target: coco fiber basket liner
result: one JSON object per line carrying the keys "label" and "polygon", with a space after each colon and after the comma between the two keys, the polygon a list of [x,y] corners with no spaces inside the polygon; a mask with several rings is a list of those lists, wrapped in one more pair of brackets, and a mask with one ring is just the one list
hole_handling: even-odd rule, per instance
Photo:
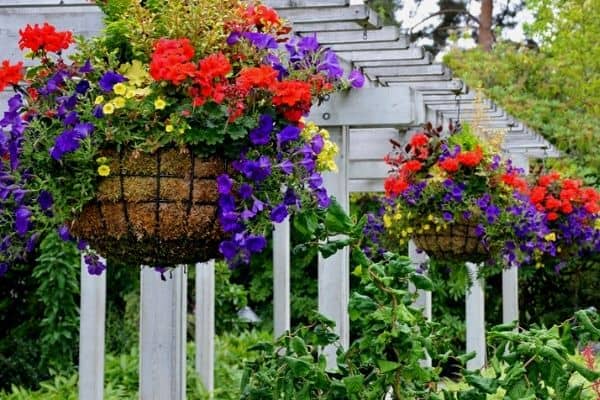
{"label": "coco fiber basket liner", "polygon": [[86,205],[71,227],[73,235],[88,242],[92,248],[104,256],[115,258],[133,265],[168,266],[204,261],[218,256],[218,246],[223,236],[217,217],[218,190],[215,178],[226,170],[226,161],[216,158],[197,158],[190,152],[174,149],[169,149],[150,154],[134,151],[106,151],[101,155],[107,157],[110,169],[110,176],[101,179],[98,185],[96,199]]}
{"label": "coco fiber basket liner", "polygon": [[417,234],[412,237],[417,247],[424,251],[430,256],[434,258],[461,261],[481,262],[489,258],[489,252],[482,244],[476,233],[476,224],[462,223],[454,223],[438,232],[431,231],[421,234]]}

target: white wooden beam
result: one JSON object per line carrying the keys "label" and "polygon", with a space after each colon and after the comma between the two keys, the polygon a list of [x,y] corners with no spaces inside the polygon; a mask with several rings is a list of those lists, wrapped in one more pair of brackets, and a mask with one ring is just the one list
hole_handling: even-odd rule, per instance
{"label": "white wooden beam", "polygon": [[467,362],[467,369],[472,370],[477,370],[483,368],[486,363],[486,348],[485,325],[485,309],[484,280],[477,277],[479,268],[477,264],[467,262],[466,264],[472,283],[468,291],[466,299],[466,353],[475,352],[477,356]]}
{"label": "white wooden beam", "polygon": [[214,391],[215,348],[215,261],[211,260],[206,263],[196,263],[195,293],[195,343],[196,347],[195,364],[196,370],[206,390],[211,393]]}
{"label": "white wooden beam", "polygon": [[277,338],[286,332],[290,330],[291,319],[290,302],[290,221],[288,216],[282,223],[274,224],[273,239],[273,313],[274,337]]}
{"label": "white wooden beam", "polygon": [[403,126],[414,123],[413,109],[410,105],[414,99],[412,90],[408,87],[369,87],[354,91],[333,94],[319,105],[315,105],[311,110],[310,119],[320,126],[327,127],[341,126],[368,127]]}
{"label": "white wooden beam", "polygon": [[[319,312],[336,323],[335,331],[340,337],[340,344],[347,349],[349,344],[349,318],[347,309],[349,298],[349,253],[347,247],[326,259],[319,255],[318,262],[318,298]],[[339,127],[329,129],[331,137],[339,146],[340,152],[336,161],[339,169],[339,173],[327,173],[323,175],[325,186],[329,194],[335,196],[337,200],[345,210],[349,211],[349,201],[347,167],[348,141],[348,127]],[[331,369],[336,367],[336,349],[334,345],[324,349],[327,360],[327,366]]]}
{"label": "white wooden beam", "polygon": [[140,398],[144,400],[184,400],[186,387],[186,332],[187,274],[185,266],[180,266],[165,273],[166,281],[161,280],[161,275],[152,268],[145,267],[141,268],[140,364]]}
{"label": "white wooden beam", "polygon": [[79,360],[79,400],[103,400],[104,394],[105,336],[106,294],[106,277],[109,270],[105,270],[100,276],[88,274],[87,266],[82,255],[81,260],[80,319]]}

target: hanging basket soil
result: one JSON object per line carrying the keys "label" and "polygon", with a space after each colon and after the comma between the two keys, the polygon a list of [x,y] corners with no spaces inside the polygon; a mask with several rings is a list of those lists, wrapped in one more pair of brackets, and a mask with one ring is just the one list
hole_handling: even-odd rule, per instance
{"label": "hanging basket soil", "polygon": [[169,149],[150,154],[133,151],[107,151],[101,154],[109,159],[110,175],[99,182],[96,199],[86,205],[71,227],[73,235],[88,242],[90,246],[104,256],[111,257],[133,265],[167,266],[205,261],[218,256],[218,246],[223,236],[217,217],[218,190],[215,178],[226,170],[226,162],[218,158],[197,158],[190,152],[173,149]]}
{"label": "hanging basket soil", "polygon": [[416,234],[412,237],[417,247],[424,251],[431,257],[442,260],[449,260],[467,262],[481,262],[489,258],[489,251],[484,247],[476,233],[476,223],[468,223],[456,222],[437,232],[431,230],[420,234]]}

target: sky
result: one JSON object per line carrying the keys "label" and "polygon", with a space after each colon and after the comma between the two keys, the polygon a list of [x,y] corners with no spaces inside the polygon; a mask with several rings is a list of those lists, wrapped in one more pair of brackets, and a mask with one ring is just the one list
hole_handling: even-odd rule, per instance
{"label": "sky", "polygon": [[[417,7],[414,0],[403,0],[403,8],[399,10],[396,14],[398,21],[402,21],[402,27],[406,29],[418,25],[414,28],[419,29],[436,21],[436,17],[426,21],[422,24],[418,23],[438,10],[437,0],[422,0],[421,4]],[[522,26],[523,22],[533,22],[533,16],[528,10],[524,10],[517,15],[518,25],[513,29],[505,29],[502,35],[503,38],[519,42],[524,40],[524,36]],[[480,12],[480,2],[475,0],[469,0],[468,10],[474,15],[478,17]],[[470,39],[459,39],[457,45],[466,48],[475,46],[475,42]],[[495,9],[500,9],[510,0],[494,0],[494,5]],[[426,40],[418,44],[428,44]]]}

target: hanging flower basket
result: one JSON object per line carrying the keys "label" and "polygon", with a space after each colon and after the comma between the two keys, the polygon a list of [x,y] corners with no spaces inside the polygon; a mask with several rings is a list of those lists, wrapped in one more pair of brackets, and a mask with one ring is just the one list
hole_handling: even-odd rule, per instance
{"label": "hanging flower basket", "polygon": [[186,153],[173,149],[158,151],[154,154],[129,151],[122,152],[108,151],[103,154],[110,162],[111,175],[100,180],[95,201],[84,206],[83,211],[73,223],[71,229],[73,235],[85,240],[98,251],[134,265],[171,265],[197,262],[218,256],[218,244],[224,237],[217,218],[217,203],[218,197],[216,177],[225,172],[225,161],[217,158],[197,158],[190,152]]}
{"label": "hanging flower basket", "polygon": [[449,225],[439,231],[432,230],[419,234],[415,234],[412,238],[419,249],[423,250],[429,255],[439,259],[446,259],[458,261],[465,261],[478,262],[483,261],[489,257],[489,252],[482,243],[476,232],[476,224],[465,222],[457,222]]}

